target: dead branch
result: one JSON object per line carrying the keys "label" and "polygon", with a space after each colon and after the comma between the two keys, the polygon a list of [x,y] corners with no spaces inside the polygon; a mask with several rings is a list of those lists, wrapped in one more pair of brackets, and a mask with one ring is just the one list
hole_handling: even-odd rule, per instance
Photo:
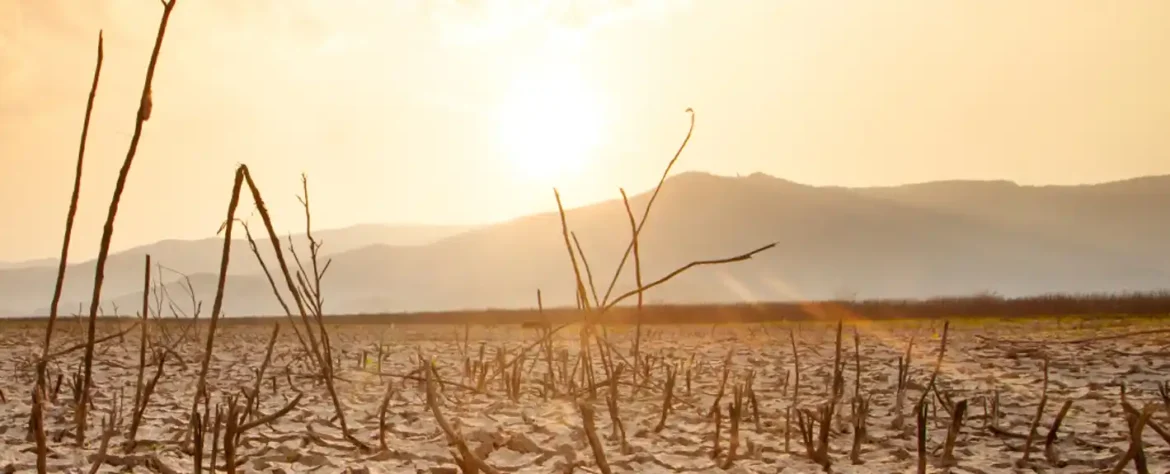
{"label": "dead branch", "polygon": [[1061,462],[1055,447],[1055,443],[1059,429],[1073,402],[1070,398],[1064,402],[1052,424],[1045,439],[1045,455],[1048,462],[1052,465],[1058,467],[1063,467],[1065,463]]}
{"label": "dead branch", "polygon": [[1048,360],[1046,357],[1043,361],[1043,375],[1042,394],[1037,409],[1036,413],[1030,425],[1029,431],[1025,442],[1023,458],[1017,464],[1018,467],[1025,467],[1029,461],[1031,449],[1041,417],[1047,401],[1048,371]]}
{"label": "dead branch", "polygon": [[603,306],[602,312],[609,310],[625,299],[647,291],[672,279],[682,273],[696,266],[716,265],[739,262],[751,259],[754,255],[770,249],[776,246],[776,243],[772,243],[737,256],[726,258],[710,260],[693,261],[671,272],[665,276],[644,286],[625,293]]}
{"label": "dead branch", "polygon": [[[656,187],[649,200],[632,238],[630,243],[622,257],[608,287],[602,302],[602,307],[608,307],[607,303],[614,287],[630,254],[634,247],[634,243],[648,219],[649,213],[671,169],[677,161],[689,141],[694,129],[695,119],[695,114],[692,108],[687,107],[686,111],[690,116],[690,124],[686,136],[678,149],[666,167]],[[639,284],[640,289],[644,287]]]}
{"label": "dead branch", "polygon": [[591,404],[585,401],[579,401],[578,405],[582,418],[585,432],[591,448],[594,458],[599,470],[604,474],[612,474],[609,464],[604,451],[604,446],[601,442],[597,434],[594,419],[594,410]]}
{"label": "dead branch", "polygon": [[967,400],[961,400],[955,404],[951,411],[952,415],[951,423],[948,431],[941,462],[943,466],[953,466],[958,463],[954,456],[953,452],[957,438],[961,429],[968,405]]}
{"label": "dead branch", "polygon": [[1110,474],[1120,474],[1124,469],[1126,464],[1131,460],[1135,461],[1135,467],[1139,473],[1147,472],[1144,463],[1138,461],[1140,455],[1143,451],[1142,435],[1143,429],[1157,407],[1153,404],[1149,404],[1144,407],[1138,416],[1129,416],[1130,421],[1129,423],[1130,445],[1127,451],[1111,469]]}
{"label": "dead branch", "polygon": [[33,390],[39,395],[34,395],[34,407],[30,424],[40,431],[34,435],[37,443],[37,456],[36,465],[38,474],[45,474],[47,470],[47,446],[44,433],[43,410],[44,395],[46,386],[45,369],[51,344],[54,326],[57,317],[67,265],[73,225],[78,206],[87,136],[104,56],[103,39],[103,32],[99,30],[99,37],[97,49],[97,58],[83,122],[70,204],[68,209],[53,295],[50,307],[41,359],[37,364],[37,383]]}
{"label": "dead branch", "polygon": [[477,470],[481,470],[488,474],[500,474],[500,472],[486,463],[469,449],[463,437],[452,428],[443,415],[439,407],[439,401],[436,394],[436,385],[433,380],[437,378],[432,362],[427,361],[426,366],[426,383],[427,403],[436,419],[437,423],[445,434],[450,444],[454,444],[459,452],[459,456],[456,460],[465,474],[474,474]]}
{"label": "dead branch", "polygon": [[164,9],[152,53],[148,65],[134,131],[126,156],[121,168],[115,185],[103,231],[96,262],[89,316],[87,343],[84,359],[84,381],[82,393],[82,400],[77,411],[77,442],[80,447],[84,445],[89,395],[89,387],[92,377],[93,347],[95,343],[96,321],[101,299],[101,291],[104,278],[105,266],[108,255],[119,205],[137,149],[142,134],[144,122],[149,118],[152,106],[151,91],[152,83],[168,21],[176,0],[164,4]]}
{"label": "dead branch", "polygon": [[937,377],[941,369],[942,361],[945,354],[947,340],[949,329],[949,320],[944,322],[943,333],[941,339],[939,353],[937,357],[935,366],[929,379],[925,389],[916,405],[916,408],[924,403],[928,398],[928,396],[935,387]]}

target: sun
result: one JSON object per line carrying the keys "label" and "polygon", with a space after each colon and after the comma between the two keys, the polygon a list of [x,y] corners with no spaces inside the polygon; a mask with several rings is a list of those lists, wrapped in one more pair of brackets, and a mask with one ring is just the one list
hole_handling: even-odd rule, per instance
{"label": "sun", "polygon": [[498,111],[497,122],[500,151],[515,172],[532,180],[554,183],[583,170],[599,144],[602,125],[602,115],[594,92],[577,68],[570,64],[545,62],[514,77]]}

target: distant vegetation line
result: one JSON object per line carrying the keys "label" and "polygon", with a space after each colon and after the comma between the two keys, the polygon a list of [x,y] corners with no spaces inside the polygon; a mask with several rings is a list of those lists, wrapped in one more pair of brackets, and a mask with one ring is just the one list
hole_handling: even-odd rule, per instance
{"label": "distant vegetation line", "polygon": [[[992,295],[914,299],[835,300],[722,304],[647,304],[642,311],[642,321],[646,324],[698,324],[852,319],[869,320],[967,318],[993,317],[998,318],[1018,318],[1060,316],[1170,316],[1170,290],[1149,292],[1076,294],[1051,294],[1010,298]],[[492,309],[399,313],[341,314],[327,316],[331,324],[514,324],[546,318],[556,325],[580,320],[580,311],[570,308],[546,308],[542,313],[534,308],[520,309]],[[637,310],[632,306],[618,306],[603,317],[605,324],[633,324],[637,319]],[[226,324],[266,324],[285,315],[228,317],[220,322]],[[11,322],[34,322],[46,319],[42,316],[3,318]],[[173,318],[161,318],[162,322],[177,321]],[[137,319],[130,316],[122,316],[117,319]]]}

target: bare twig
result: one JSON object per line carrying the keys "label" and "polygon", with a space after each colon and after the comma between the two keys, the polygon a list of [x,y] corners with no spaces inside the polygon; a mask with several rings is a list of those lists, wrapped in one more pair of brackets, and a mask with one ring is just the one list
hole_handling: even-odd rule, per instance
{"label": "bare twig", "polygon": [[[622,257],[610,283],[602,302],[603,307],[608,306],[609,297],[619,277],[630,254],[634,247],[634,243],[648,219],[649,213],[671,169],[677,161],[689,141],[694,129],[695,119],[695,114],[692,108],[687,108],[686,111],[690,116],[690,124],[686,136],[678,149],[666,167],[659,182],[656,187],[649,200],[632,238],[631,242]],[[638,288],[642,288],[641,284]]]}
{"label": "bare twig", "polygon": [[227,224],[223,230],[224,235],[216,293],[213,304],[202,362],[195,388],[195,395],[192,402],[192,412],[197,407],[206,385],[206,378],[214,346],[216,327],[221,313],[230,256],[234,215],[238,205],[240,192],[244,178],[245,168],[242,164],[236,171],[226,219]]}
{"label": "bare twig", "polygon": [[481,470],[488,474],[501,474],[499,471],[487,464],[470,449],[461,435],[452,428],[443,415],[439,407],[439,401],[436,394],[436,384],[433,380],[437,378],[432,362],[426,361],[426,383],[427,403],[436,419],[437,423],[446,435],[449,442],[455,445],[459,453],[458,461],[466,474],[474,474],[474,469]]}
{"label": "bare twig", "polygon": [[1040,420],[1047,402],[1047,390],[1049,374],[1048,359],[1044,357],[1043,362],[1043,380],[1041,397],[1034,417],[1030,425],[1026,440],[1022,459],[1016,465],[1022,468],[1029,462],[1031,450]]}
{"label": "bare twig", "polygon": [[581,413],[585,432],[599,470],[604,474],[612,474],[609,464],[604,451],[604,446],[597,435],[594,418],[594,410],[591,404],[586,401],[578,401],[578,407]]}
{"label": "bare twig", "polygon": [[108,258],[118,208],[138,146],[145,122],[149,117],[152,106],[151,91],[152,83],[167,24],[176,0],[165,4],[152,54],[148,65],[134,131],[126,156],[118,175],[105,223],[96,261],[88,324],[88,340],[84,360],[84,380],[82,388],[82,399],[77,411],[77,435],[76,440],[79,446],[84,445],[89,395],[89,387],[92,377],[93,349],[98,309],[100,306],[102,285],[104,280],[105,265]]}
{"label": "bare twig", "polygon": [[748,260],[757,254],[775,247],[777,243],[772,243],[746,253],[736,256],[727,258],[708,260],[693,261],[671,272],[665,276],[646,285],[623,294],[607,304],[603,307],[603,311],[608,310],[615,306],[622,301],[630,297],[646,291],[670,280],[682,273],[696,266],[715,265],[738,262]]}
{"label": "bare twig", "polygon": [[132,442],[135,436],[138,424],[138,418],[136,415],[142,399],[144,390],[144,376],[146,361],[146,347],[149,335],[148,329],[149,311],[149,290],[151,274],[151,260],[150,255],[146,255],[145,260],[143,297],[142,306],[142,329],[140,337],[139,356],[139,362],[136,385],[135,397],[133,403],[135,415],[132,416],[131,432],[127,438]]}
{"label": "bare twig", "polygon": [[[634,255],[635,277],[635,284],[638,289],[637,296],[637,305],[635,336],[632,355],[634,360],[633,371],[633,375],[635,383],[637,382],[639,354],[642,331],[642,320],[644,297],[642,287],[643,287],[638,237],[639,228],[634,218],[626,193],[623,189],[619,189],[627,215],[631,229],[631,247]],[[608,299],[608,291],[606,296]]]}

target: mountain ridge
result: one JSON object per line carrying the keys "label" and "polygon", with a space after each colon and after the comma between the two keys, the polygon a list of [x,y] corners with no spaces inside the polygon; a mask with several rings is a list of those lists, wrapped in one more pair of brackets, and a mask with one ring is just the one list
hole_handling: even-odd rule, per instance
{"label": "mountain ridge", "polygon": [[[1061,292],[1137,291],[1170,288],[1170,244],[1157,237],[1170,231],[1170,176],[1151,176],[1087,185],[1032,186],[1006,181],[953,180],[878,187],[809,186],[761,173],[735,177],[692,171],[668,177],[642,236],[643,278],[650,280],[692,260],[732,256],[774,241],[778,247],[751,260],[724,267],[699,268],[647,293],[648,300],[672,303],[710,303],[829,298],[842,293],[858,293],[865,297],[925,297],[993,291],[1007,295]],[[452,230],[416,246],[377,241],[353,246],[323,230],[313,232],[325,241],[324,251],[334,262],[324,283],[327,312],[346,313],[416,311],[533,306],[538,287],[549,305],[572,305],[571,271],[556,212],[543,212],[493,224]],[[588,257],[599,293],[605,294],[615,265],[629,241],[629,222],[619,198],[566,209],[567,220]],[[247,245],[234,245],[224,311],[229,315],[278,314],[282,312]],[[9,310],[35,314],[45,310],[46,292],[31,284],[55,275],[55,262],[50,266],[0,270],[0,294]],[[107,271],[106,300],[125,308],[141,304],[141,259],[125,259],[135,264],[112,265]],[[71,265],[65,309],[86,299],[84,262]],[[216,267],[194,270],[198,297],[210,302]],[[652,190],[629,197],[639,218]],[[633,287],[629,267],[614,292]],[[212,238],[194,241],[214,244],[215,264],[223,241]],[[20,292],[41,292],[42,299],[17,297]],[[261,252],[271,263],[271,248]]]}

